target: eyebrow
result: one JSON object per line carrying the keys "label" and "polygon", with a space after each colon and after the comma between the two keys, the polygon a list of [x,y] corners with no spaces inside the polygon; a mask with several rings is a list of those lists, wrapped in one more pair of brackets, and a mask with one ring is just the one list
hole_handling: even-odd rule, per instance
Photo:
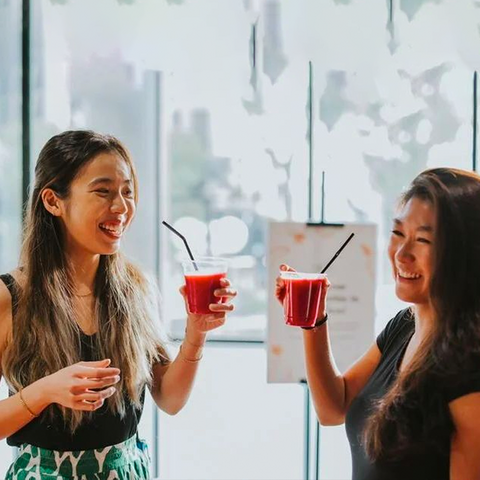
{"label": "eyebrow", "polygon": [[[417,231],[432,232],[433,232],[433,227],[429,225],[422,225],[417,228]],[[402,227],[403,223],[399,218],[394,218],[393,221],[394,224]]]}
{"label": "eyebrow", "polygon": [[[88,185],[89,187],[93,187],[103,183],[107,183],[110,184],[114,183],[114,180],[112,178],[108,177],[100,177],[91,181]],[[128,179],[123,182],[125,184],[133,183],[131,179]]]}

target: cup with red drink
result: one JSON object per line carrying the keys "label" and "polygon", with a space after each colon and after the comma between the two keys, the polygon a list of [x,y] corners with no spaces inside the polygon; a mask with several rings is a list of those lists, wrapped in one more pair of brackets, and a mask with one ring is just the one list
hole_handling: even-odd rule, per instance
{"label": "cup with red drink", "polygon": [[210,304],[217,304],[222,302],[222,298],[214,295],[214,291],[221,288],[221,279],[226,277],[228,266],[227,260],[217,257],[199,257],[198,259],[192,260],[186,260],[182,262],[185,279],[188,306],[190,313],[199,314],[208,314],[212,313],[209,307]]}
{"label": "cup with red drink", "polygon": [[285,296],[283,302],[285,319],[285,323],[289,325],[303,327],[313,327],[317,319],[319,309],[322,290],[326,276],[325,274],[317,273],[309,273],[290,271],[281,271],[280,273],[285,285]]}

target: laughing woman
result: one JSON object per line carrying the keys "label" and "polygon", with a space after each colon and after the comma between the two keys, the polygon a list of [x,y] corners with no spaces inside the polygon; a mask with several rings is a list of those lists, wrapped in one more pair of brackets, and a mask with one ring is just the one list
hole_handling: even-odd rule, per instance
{"label": "laughing woman", "polygon": [[186,403],[192,388],[207,332],[223,325],[227,312],[234,308],[229,302],[236,294],[226,279],[216,294],[225,301],[210,307],[212,314],[205,315],[187,314],[186,335],[178,356],[171,362],[159,333],[156,290],[139,269],[127,261],[119,251],[121,237],[134,217],[138,195],[137,177],[132,161],[125,147],[115,138],[88,131],[69,131],[51,138],[41,151],[35,170],[35,180],[25,224],[25,233],[19,270],[0,276],[0,338],[1,372],[9,385],[10,397],[0,401],[0,438],[7,438],[8,444],[19,448],[19,456],[8,471],[7,479],[145,479],[149,478],[149,462],[146,446],[138,437],[137,432],[147,386],[158,408],[169,414],[177,414]]}
{"label": "laughing woman", "polygon": [[[337,370],[330,350],[325,294],[321,302],[320,315],[316,327],[303,331],[303,335],[308,381],[319,420],[324,425],[337,425],[345,423],[352,454],[353,480],[480,480],[480,314],[480,175],[456,169],[439,168],[426,171],[417,176],[401,199],[391,232],[389,251],[397,297],[412,306],[397,314],[388,324],[368,351],[343,375]],[[285,295],[285,284],[278,277],[276,295],[281,302]]]}

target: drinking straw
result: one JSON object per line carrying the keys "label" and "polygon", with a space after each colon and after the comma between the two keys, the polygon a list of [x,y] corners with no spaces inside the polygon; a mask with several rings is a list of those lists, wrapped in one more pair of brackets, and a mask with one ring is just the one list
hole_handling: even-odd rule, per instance
{"label": "drinking straw", "polygon": [[334,255],[323,269],[321,272],[321,274],[325,273],[326,271],[332,263],[333,263],[353,237],[355,235],[352,232],[348,238]]}
{"label": "drinking straw", "polygon": [[180,232],[170,225],[165,221],[162,221],[162,224],[165,226],[183,240],[185,246],[187,250],[189,256],[193,263],[193,265],[196,271],[198,271],[198,266],[197,266],[193,255],[186,239]]}

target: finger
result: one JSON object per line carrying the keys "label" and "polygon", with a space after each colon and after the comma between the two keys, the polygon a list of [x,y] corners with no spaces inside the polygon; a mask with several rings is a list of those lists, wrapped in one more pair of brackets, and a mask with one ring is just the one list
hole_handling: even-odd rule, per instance
{"label": "finger", "polygon": [[235,307],[234,306],[233,304],[229,304],[225,303],[223,304],[211,304],[209,305],[209,309],[213,312],[228,312],[233,311]]}
{"label": "finger", "polygon": [[289,271],[293,272],[296,270],[294,269],[288,265],[286,264],[281,264],[280,266],[280,270],[283,271]]}
{"label": "finger", "polygon": [[220,284],[224,287],[228,287],[231,286],[231,281],[226,278],[221,278],[220,280]]}
{"label": "finger", "polygon": [[94,404],[87,402],[77,402],[76,404],[75,402],[71,408],[74,410],[81,411],[94,411],[101,407],[104,403],[99,404],[98,406]]}
{"label": "finger", "polygon": [[80,367],[77,372],[73,375],[79,378],[100,378],[118,376],[120,375],[120,369],[111,367],[107,368],[100,368]]}
{"label": "finger", "polygon": [[74,403],[75,407],[74,408],[78,410],[89,411],[93,411],[98,409],[102,407],[104,403],[104,399],[100,399],[100,400],[93,402],[89,402],[84,400],[77,402]]}
{"label": "finger", "polygon": [[181,294],[185,299],[186,295],[186,286],[184,285],[179,288],[180,295]]}
{"label": "finger", "polygon": [[99,400],[105,399],[113,395],[116,391],[115,387],[111,387],[97,392],[92,391],[88,391],[75,395],[76,401],[83,401],[83,400],[91,402],[95,402]]}
{"label": "finger", "polygon": [[76,390],[95,389],[100,389],[117,384],[120,380],[120,376],[113,377],[109,377],[101,379],[85,379],[79,380],[75,387]]}
{"label": "finger", "polygon": [[225,320],[226,316],[226,313],[224,312],[214,312],[216,313],[212,313],[206,317],[205,321],[206,323],[210,323],[215,322],[219,320]]}
{"label": "finger", "polygon": [[220,327],[224,325],[226,320],[225,317],[221,317],[223,318],[218,318],[209,322],[208,323],[208,330],[212,330]]}
{"label": "finger", "polygon": [[227,289],[218,289],[214,291],[214,295],[218,297],[229,297],[233,298],[237,295],[237,291],[236,290],[225,288]]}
{"label": "finger", "polygon": [[96,361],[82,361],[77,363],[77,365],[88,367],[94,367],[92,368],[99,367],[105,367],[111,364],[111,359],[102,359],[104,360]]}

